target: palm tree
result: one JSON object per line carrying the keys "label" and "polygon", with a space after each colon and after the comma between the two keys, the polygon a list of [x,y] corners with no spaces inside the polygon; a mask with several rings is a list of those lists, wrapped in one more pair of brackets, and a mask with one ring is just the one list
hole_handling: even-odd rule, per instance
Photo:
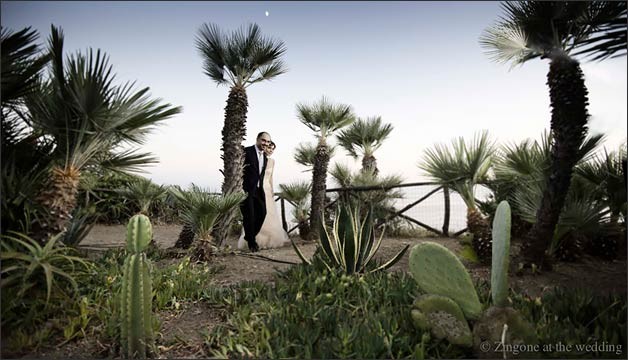
{"label": "palm tree", "polygon": [[135,203],[138,207],[141,214],[149,215],[150,207],[157,201],[165,199],[167,192],[167,188],[163,185],[154,184],[150,179],[144,178],[140,178],[131,182],[124,188],[118,191],[119,194]]}
{"label": "palm tree", "polygon": [[2,28],[0,37],[1,41],[1,121],[0,130],[2,142],[0,142],[1,168],[0,193],[2,197],[1,220],[3,234],[11,230],[30,233],[30,218],[37,210],[37,205],[27,195],[35,194],[46,175],[52,146],[49,142],[37,141],[37,137],[18,115],[23,112],[23,98],[36,90],[41,73],[49,59],[48,54],[41,54],[39,46],[35,42],[38,36],[37,32],[28,28],[15,32]]}
{"label": "palm tree", "polygon": [[309,215],[308,202],[308,197],[311,193],[311,183],[309,182],[302,181],[288,184],[280,184],[281,196],[293,205],[294,207],[292,215],[293,215],[298,224],[299,234],[302,239],[306,239],[310,232],[308,221]]}
{"label": "palm tree", "polygon": [[359,119],[346,129],[342,130],[337,137],[340,145],[356,160],[358,157],[358,153],[362,153],[362,170],[365,171],[369,169],[374,171],[374,174],[377,175],[378,171],[376,160],[373,154],[382,144],[383,140],[387,138],[393,129],[392,124],[383,124],[380,116],[363,119]]}
{"label": "palm tree", "polygon": [[212,252],[212,238],[211,233],[217,220],[225,216],[242,202],[246,196],[242,191],[223,196],[213,195],[208,189],[204,189],[194,184],[193,183],[188,191],[183,191],[177,187],[170,188],[171,192],[178,200],[182,209],[181,216],[184,225],[192,229],[197,240],[195,248],[193,250],[193,257],[195,260],[206,261]]}
{"label": "palm tree", "polygon": [[[307,169],[303,172],[309,171],[313,171],[317,148],[315,144],[307,142],[309,143],[299,143],[295,151],[294,159],[297,163],[306,167]],[[327,152],[328,152],[330,159],[335,155],[336,147],[328,144]]]}
{"label": "palm tree", "polygon": [[[246,131],[246,121],[248,102],[246,89],[251,85],[262,81],[272,79],[288,71],[281,59],[286,50],[284,42],[263,36],[257,24],[249,25],[245,30],[241,28],[230,35],[223,34],[216,24],[204,24],[200,29],[195,42],[204,62],[203,68],[206,75],[219,85],[226,85],[231,88],[228,96],[222,133],[222,152],[224,180],[222,186],[222,194],[226,195],[240,191],[242,187],[244,156],[242,145]],[[216,234],[221,245],[226,239],[230,225],[236,214],[232,211],[218,223]]]}
{"label": "palm tree", "polygon": [[313,166],[312,190],[311,203],[310,220],[311,238],[317,237],[317,233],[321,226],[321,221],[324,209],[326,182],[328,164],[330,159],[329,146],[326,139],[336,131],[354,121],[354,114],[351,106],[343,104],[334,104],[324,97],[320,101],[312,105],[302,104],[297,104],[297,111],[299,120],[309,128],[314,131],[318,140]]}
{"label": "palm tree", "polygon": [[[588,100],[583,74],[579,62],[570,54],[574,49],[586,47],[592,36],[608,30],[607,24],[614,23],[624,16],[623,24],[618,25],[624,32],[617,35],[625,41],[626,23],[625,19],[626,7],[625,3],[613,2],[559,2],[526,1],[501,3],[506,16],[494,26],[486,30],[480,39],[480,43],[494,60],[502,62],[512,61],[513,65],[522,64],[534,58],[550,59],[548,78],[552,111],[551,130],[553,138],[551,164],[549,175],[551,181],[546,188],[537,215],[537,220],[528,234],[524,243],[523,252],[527,265],[535,264],[550,268],[551,264],[545,256],[545,252],[551,239],[568,191],[576,159],[575,155],[586,135],[589,115],[587,110]],[[601,54],[605,57],[615,52],[612,42],[602,40],[603,46],[589,48],[587,55]],[[614,35],[605,32],[606,39]]]}
{"label": "palm tree", "polygon": [[475,135],[472,141],[468,143],[462,137],[453,140],[451,149],[441,144],[437,144],[431,149],[425,150],[425,160],[418,165],[432,179],[451,188],[461,196],[467,207],[467,228],[473,236],[473,247],[482,262],[490,261],[492,249],[491,231],[489,223],[478,210],[475,198],[475,191],[476,185],[486,182],[491,165],[494,148],[493,142],[489,138],[487,131]]}
{"label": "palm tree", "polygon": [[[95,53],[90,49],[87,56],[79,52],[64,60],[63,48],[64,40],[62,31],[53,25],[49,42],[49,51],[51,63],[48,79],[39,81],[37,90],[25,96],[24,103],[27,111],[21,115],[23,120],[44,140],[55,144],[51,155],[53,159],[47,180],[36,198],[45,210],[45,214],[36,224],[36,237],[42,240],[64,229],[76,205],[78,189],[81,173],[86,168],[96,166],[121,171],[139,171],[143,165],[157,162],[149,153],[139,153],[131,146],[143,143],[146,136],[154,126],[178,113],[182,110],[149,98],[148,87],[135,92],[131,83],[118,86],[113,84],[114,74],[106,56],[99,50]],[[121,147],[128,150],[115,151]]]}

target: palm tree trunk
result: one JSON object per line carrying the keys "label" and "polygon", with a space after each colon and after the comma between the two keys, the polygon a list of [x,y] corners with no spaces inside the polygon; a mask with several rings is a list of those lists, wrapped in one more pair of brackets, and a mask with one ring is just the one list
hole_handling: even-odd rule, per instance
{"label": "palm tree trunk", "polygon": [[450,213],[450,193],[449,188],[447,185],[443,186],[444,202],[444,219],[442,231],[445,236],[449,236]]}
{"label": "palm tree trunk", "polygon": [[370,170],[373,171],[374,175],[377,175],[378,173],[376,158],[372,155],[365,155],[362,160],[362,171]]}
{"label": "palm tree trunk", "polygon": [[328,165],[330,159],[327,145],[324,139],[321,139],[317,147],[314,161],[312,187],[310,221],[310,233],[308,237],[310,239],[318,238],[318,232],[320,228],[322,219],[322,213],[324,209],[325,200],[326,180]]}
{"label": "palm tree trunk", "polygon": [[51,168],[50,176],[38,197],[37,200],[44,210],[43,216],[34,223],[33,230],[33,237],[44,245],[50,237],[64,231],[72,216],[71,215],[76,206],[80,176],[80,171],[72,166],[66,168],[56,167]]}
{"label": "palm tree trunk", "polygon": [[[248,102],[245,87],[235,86],[230,90],[225,111],[225,119],[222,134],[222,149],[223,168],[222,172],[224,179],[222,186],[222,194],[225,195],[237,192],[242,191],[243,185],[244,154],[242,144],[246,131],[246,121]],[[220,247],[226,242],[231,224],[235,220],[237,208],[230,211],[219,220],[213,235]]]}
{"label": "palm tree trunk", "polygon": [[582,71],[577,61],[562,56],[551,60],[547,83],[549,87],[552,111],[551,124],[551,129],[553,136],[553,143],[551,149],[551,162],[548,183],[543,195],[540,207],[537,212],[536,222],[526,236],[523,248],[524,259],[528,265],[535,264],[541,267],[551,268],[551,264],[545,253],[551,241],[570,186],[573,169],[578,159],[578,153],[587,132],[588,113],[587,108],[588,103],[587,92]]}
{"label": "palm tree trunk", "polygon": [[174,246],[175,248],[184,249],[188,249],[192,244],[195,236],[192,225],[188,224],[184,224],[179,235],[178,239],[175,244]]}
{"label": "palm tree trunk", "polygon": [[487,264],[491,262],[492,252],[492,239],[490,227],[488,222],[477,209],[468,206],[467,213],[467,226],[469,231],[473,236],[472,245],[481,263]]}

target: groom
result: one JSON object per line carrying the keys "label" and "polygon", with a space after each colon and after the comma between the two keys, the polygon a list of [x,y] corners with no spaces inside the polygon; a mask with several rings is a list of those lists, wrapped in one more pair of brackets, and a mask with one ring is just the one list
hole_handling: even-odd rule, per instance
{"label": "groom", "polygon": [[244,160],[243,189],[247,196],[240,206],[243,218],[244,236],[249,248],[253,252],[260,250],[254,238],[261,228],[266,214],[265,194],[263,188],[263,178],[267,162],[267,158],[263,151],[271,142],[270,135],[266,132],[260,132],[257,136],[255,145],[244,148]]}

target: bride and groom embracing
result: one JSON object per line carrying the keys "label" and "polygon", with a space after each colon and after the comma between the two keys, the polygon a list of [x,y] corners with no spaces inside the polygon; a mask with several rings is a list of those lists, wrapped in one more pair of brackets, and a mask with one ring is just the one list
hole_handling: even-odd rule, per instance
{"label": "bride and groom embracing", "polygon": [[290,241],[286,232],[281,225],[274,199],[273,179],[274,161],[271,156],[276,146],[267,132],[260,132],[257,136],[255,145],[244,148],[244,164],[243,189],[247,196],[240,206],[243,218],[243,233],[238,242],[238,248],[243,249],[247,247],[254,253],[260,249],[282,247]]}

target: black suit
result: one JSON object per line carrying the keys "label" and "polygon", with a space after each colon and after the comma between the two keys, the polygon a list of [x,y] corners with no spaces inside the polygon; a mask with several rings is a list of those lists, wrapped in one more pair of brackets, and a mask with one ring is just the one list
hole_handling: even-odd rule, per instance
{"label": "black suit", "polygon": [[263,156],[263,164],[259,164],[257,153],[255,145],[244,148],[244,164],[243,189],[247,196],[240,206],[243,218],[243,224],[245,235],[245,239],[252,250],[257,250],[257,244],[254,238],[261,228],[266,215],[265,193],[263,187],[264,175],[267,162],[267,158],[265,154]]}

